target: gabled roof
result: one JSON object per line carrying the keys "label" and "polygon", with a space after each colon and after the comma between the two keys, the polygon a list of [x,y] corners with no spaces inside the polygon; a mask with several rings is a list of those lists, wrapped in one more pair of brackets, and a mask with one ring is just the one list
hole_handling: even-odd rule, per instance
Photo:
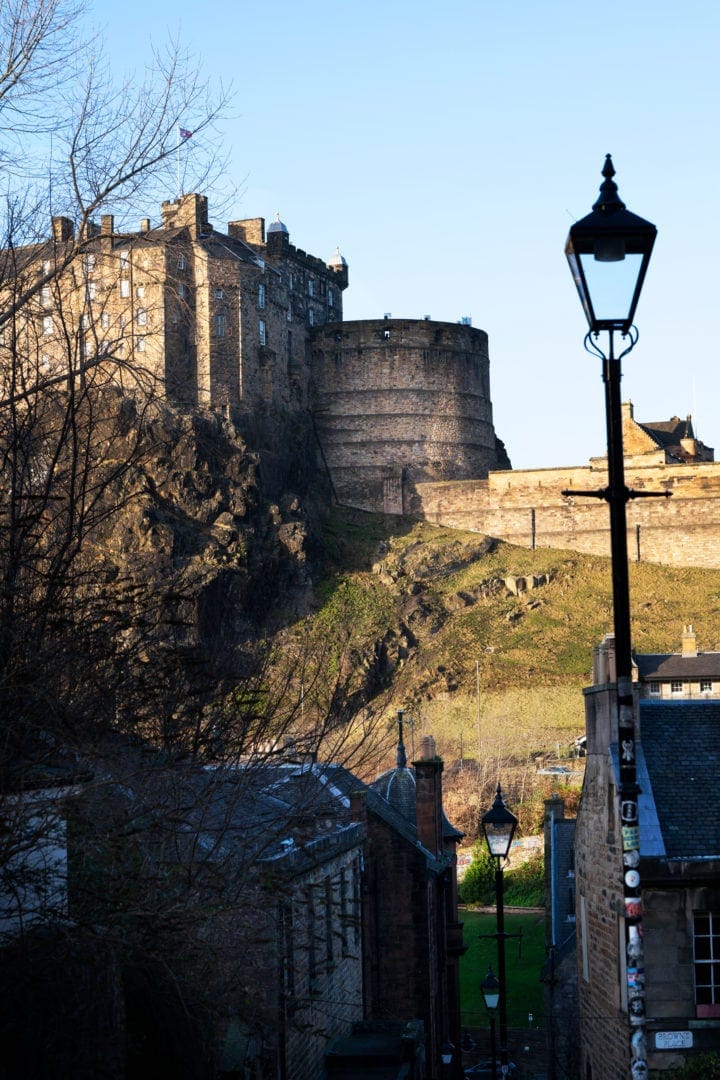
{"label": "gabled roof", "polygon": [[[650,788],[644,795],[652,798],[667,858],[685,860],[720,858],[720,791],[718,785],[720,770],[720,702],[710,701],[656,702],[642,699],[640,707],[641,742]],[[641,818],[641,845],[643,827]]]}
{"label": "gabled roof", "polygon": [[678,445],[681,439],[694,437],[693,429],[690,415],[684,421],[675,416],[667,421],[654,421],[642,423],[636,421],[639,427],[654,440],[659,447],[670,448]]}
{"label": "gabled roof", "polygon": [[639,654],[633,657],[641,680],[656,679],[662,680],[677,679],[693,680],[706,679],[720,680],[720,652],[701,652],[694,656],[684,656],[678,653],[664,654]]}

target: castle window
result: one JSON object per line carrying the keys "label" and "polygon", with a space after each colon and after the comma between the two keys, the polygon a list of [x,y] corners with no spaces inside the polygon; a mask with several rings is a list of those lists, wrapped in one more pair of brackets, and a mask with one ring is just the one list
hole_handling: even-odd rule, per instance
{"label": "castle window", "polygon": [[660,682],[655,680],[650,680],[648,686],[648,690],[650,695],[660,695],[661,691],[661,687]]}
{"label": "castle window", "polygon": [[308,325],[312,327],[315,323],[314,314],[314,310],[311,308],[309,308],[308,313]]}
{"label": "castle window", "polygon": [[292,322],[292,309],[290,305],[289,304],[286,313],[286,319],[288,323]]}
{"label": "castle window", "polygon": [[53,317],[49,315],[43,317],[42,322],[42,327],[43,335],[49,335],[53,334],[54,328]]}
{"label": "castle window", "polygon": [[267,335],[266,324],[264,320],[259,320],[258,324],[259,344],[264,347],[267,343]]}
{"label": "castle window", "polygon": [[720,1017],[720,913],[706,912],[696,912],[693,917],[694,972],[695,980],[695,1000],[698,1017]]}
{"label": "castle window", "polygon": [[332,308],[334,305],[334,291],[331,286],[329,289],[328,287],[327,299],[328,307]]}
{"label": "castle window", "polygon": [[308,278],[307,286],[308,288],[308,296],[313,297],[314,295],[314,282],[312,278]]}
{"label": "castle window", "polygon": [[137,309],[136,317],[136,321],[138,326],[142,326],[147,325],[147,310],[141,307]]}
{"label": "castle window", "polygon": [[216,336],[221,338],[226,336],[226,318],[225,314],[221,313],[216,315],[215,320],[215,330]]}
{"label": "castle window", "polygon": [[713,684],[711,680],[700,680],[700,691],[703,693],[707,693],[712,692]]}
{"label": "castle window", "polygon": [[122,298],[128,298],[130,295],[130,283],[128,279],[120,279],[120,294]]}
{"label": "castle window", "polygon": [[264,309],[266,304],[266,286],[262,283],[258,283],[258,306],[260,309]]}
{"label": "castle window", "polygon": [[287,278],[288,290],[292,292],[293,286],[293,274],[289,273]]}
{"label": "castle window", "polygon": [[683,691],[683,682],[679,680],[672,680],[670,686],[672,694],[681,694]]}

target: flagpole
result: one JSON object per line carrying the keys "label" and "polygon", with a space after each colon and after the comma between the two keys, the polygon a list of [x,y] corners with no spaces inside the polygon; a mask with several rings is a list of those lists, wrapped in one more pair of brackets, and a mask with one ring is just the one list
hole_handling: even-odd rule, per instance
{"label": "flagpole", "polygon": [[181,194],[181,160],[180,156],[181,152],[180,148],[181,144],[180,126],[178,123],[177,130],[177,199],[180,200]]}

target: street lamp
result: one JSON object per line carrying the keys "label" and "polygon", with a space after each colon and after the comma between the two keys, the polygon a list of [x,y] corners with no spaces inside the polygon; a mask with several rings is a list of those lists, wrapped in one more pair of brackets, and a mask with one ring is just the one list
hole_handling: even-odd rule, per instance
{"label": "street lamp", "polygon": [[492,807],[481,817],[481,823],[490,854],[496,860],[495,879],[497,922],[497,940],[499,987],[498,1003],[499,1007],[501,1072],[504,1078],[508,1071],[506,978],[505,961],[505,941],[507,936],[504,929],[503,876],[503,864],[507,858],[518,821],[505,805],[500,784],[498,784],[495,798]]}
{"label": "street lamp", "polygon": [[496,1054],[495,1031],[495,1017],[498,1006],[500,994],[500,984],[489,965],[487,974],[481,985],[481,989],[488,1014],[490,1025],[492,1080],[496,1080]]}
{"label": "street lamp", "polygon": [[[631,498],[671,494],[629,490],[625,484],[620,386],[622,358],[630,352],[639,337],[633,321],[657,232],[655,225],[628,211],[618,194],[612,158],[608,153],[602,172],[604,179],[591,213],[571,226],[565,251],[589,326],[584,348],[602,360],[605,391],[608,470],[608,486],[600,491],[563,491],[562,495],[579,495],[606,499],[610,511],[611,561],[616,667],[616,701],[618,734],[622,847],[621,888],[625,906],[626,964],[628,973],[643,965],[636,955],[641,939],[641,897],[639,873],[626,870],[639,864],[638,797],[635,744],[636,728],[632,681],[632,669],[626,505]],[[636,988],[638,980],[628,981],[628,997],[638,995],[631,1011],[634,1060],[643,1059],[646,1068],[644,999]],[[602,330],[608,334],[607,356],[596,344]],[[615,356],[615,334],[620,333],[624,349]]]}
{"label": "street lamp", "polygon": [[441,1046],[440,1053],[443,1071],[443,1076],[449,1076],[455,1048],[453,1044],[447,1039]]}

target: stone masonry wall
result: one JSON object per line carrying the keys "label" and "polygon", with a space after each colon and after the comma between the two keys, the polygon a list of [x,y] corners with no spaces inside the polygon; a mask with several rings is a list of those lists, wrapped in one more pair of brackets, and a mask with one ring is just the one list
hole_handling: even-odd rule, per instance
{"label": "stone masonry wall", "polygon": [[[587,467],[491,472],[487,479],[406,485],[403,491],[403,507],[406,514],[439,524],[490,535],[524,547],[556,547],[603,555],[610,555],[609,513],[605,500],[560,494],[564,490],[599,490],[607,485],[603,459],[596,459]],[[658,464],[641,467],[634,461],[626,463],[626,483],[633,489],[672,493],[670,498],[643,498],[629,501],[627,509],[629,559],[670,565],[720,567],[720,463],[703,462],[690,465]]]}
{"label": "stone masonry wall", "polygon": [[621,1000],[620,940],[624,932],[621,920],[624,909],[619,887],[622,862],[615,789],[611,782],[608,747],[610,740],[612,687],[604,686],[585,691],[587,735],[587,757],[582,799],[578,812],[575,835],[575,862],[577,897],[577,947],[580,1008],[581,1076],[592,1076],[592,1080],[622,1080],[629,1075],[629,1021]]}
{"label": "stone masonry wall", "polygon": [[486,476],[489,469],[503,467],[498,455],[490,397],[487,334],[465,325],[417,320],[382,319],[330,324],[314,334],[312,365],[314,412],[319,439],[340,501],[369,510],[401,513],[401,483]]}

